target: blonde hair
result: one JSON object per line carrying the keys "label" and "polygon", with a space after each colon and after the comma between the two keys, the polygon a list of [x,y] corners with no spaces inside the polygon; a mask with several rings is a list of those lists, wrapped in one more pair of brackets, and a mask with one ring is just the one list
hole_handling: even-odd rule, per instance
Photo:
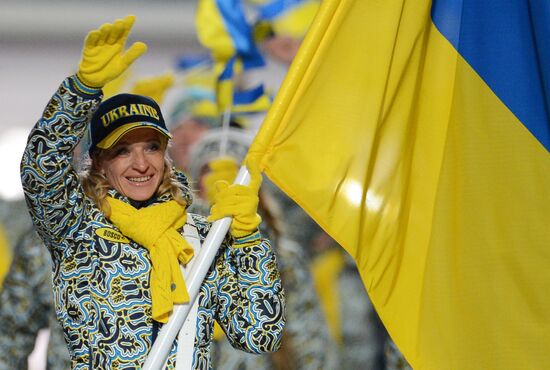
{"label": "blonde hair", "polygon": [[[82,186],[85,193],[107,216],[110,215],[110,207],[106,199],[108,192],[112,187],[108,182],[106,177],[99,169],[98,164],[108,155],[109,151],[97,148],[90,154],[90,158],[84,166],[79,175]],[[184,191],[189,192],[185,185],[180,183],[176,177],[172,162],[166,151],[167,141],[164,137],[161,141],[162,150],[165,152],[163,178],[156,192],[155,196],[161,196],[165,194],[170,194],[172,198],[182,205],[187,205],[188,203],[185,196]]]}

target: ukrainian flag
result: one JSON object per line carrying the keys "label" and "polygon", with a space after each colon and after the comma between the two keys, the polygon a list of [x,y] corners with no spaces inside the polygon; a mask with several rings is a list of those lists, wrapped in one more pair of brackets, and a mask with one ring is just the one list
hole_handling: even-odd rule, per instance
{"label": "ukrainian flag", "polygon": [[218,82],[216,88],[216,97],[219,115],[229,111],[233,113],[253,113],[264,112],[268,110],[271,104],[271,97],[266,93],[262,84],[252,88],[244,90],[236,89],[235,84],[235,68],[236,58],[232,58],[228,63],[218,78]]}
{"label": "ukrainian flag", "polygon": [[218,77],[216,88],[216,97],[219,113],[221,114],[231,108],[233,104],[233,96],[235,88],[235,73],[237,61],[236,57],[232,57],[226,64],[222,72]]}
{"label": "ukrainian flag", "polygon": [[200,0],[197,11],[196,18],[197,34],[202,44],[210,50],[215,63],[214,69],[217,75],[216,96],[219,112],[223,113],[227,111],[244,112],[258,112],[267,110],[270,105],[270,97],[262,91],[264,87],[260,86],[242,92],[236,84],[236,79],[243,71],[254,68],[263,67],[265,63],[252,37],[252,30],[247,21],[240,0]]}
{"label": "ukrainian flag", "polygon": [[264,112],[268,110],[271,104],[271,97],[265,91],[264,86],[261,84],[253,88],[247,90],[243,90],[235,92],[233,96],[233,102],[232,113],[255,113]]}
{"label": "ukrainian flag", "polygon": [[202,45],[209,49],[215,62],[219,65],[225,65],[231,58],[238,57],[243,64],[244,69],[263,67],[265,63],[252,37],[252,30],[246,19],[242,5],[240,0],[199,0],[195,19],[197,35]]}
{"label": "ukrainian flag", "polygon": [[248,154],[260,157],[262,169],[276,184],[303,207],[355,259],[370,297],[392,337],[414,369],[550,369],[550,297],[545,291],[550,285],[550,137],[549,99],[550,64],[550,3],[546,1],[497,0],[325,0]]}

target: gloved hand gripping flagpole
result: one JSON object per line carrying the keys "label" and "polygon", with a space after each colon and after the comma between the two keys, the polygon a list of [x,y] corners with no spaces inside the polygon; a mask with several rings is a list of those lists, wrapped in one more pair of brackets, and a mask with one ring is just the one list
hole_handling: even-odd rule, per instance
{"label": "gloved hand gripping flagpole", "polygon": [[[188,276],[184,276],[190,299],[188,303],[178,305],[174,305],[174,310],[168,321],[161,329],[154,343],[143,367],[144,370],[160,370],[163,366],[167,358],[174,341],[185,321],[192,306],[197,297],[203,281],[216,255],[218,250],[228,231],[232,221],[231,217],[225,217],[214,222],[204,241],[201,250],[189,272]],[[248,185],[250,181],[250,175],[245,165],[242,165],[234,182],[235,184],[244,185]]]}

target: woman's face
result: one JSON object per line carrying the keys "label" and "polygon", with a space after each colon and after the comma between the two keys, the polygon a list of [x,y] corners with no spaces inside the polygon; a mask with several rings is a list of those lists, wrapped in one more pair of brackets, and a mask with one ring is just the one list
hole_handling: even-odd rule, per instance
{"label": "woman's face", "polygon": [[105,175],[110,186],[130,199],[137,201],[144,201],[150,199],[156,192],[163,178],[165,164],[164,160],[165,146],[160,133],[150,128],[139,128],[131,131],[122,137],[99,161],[97,169]]}

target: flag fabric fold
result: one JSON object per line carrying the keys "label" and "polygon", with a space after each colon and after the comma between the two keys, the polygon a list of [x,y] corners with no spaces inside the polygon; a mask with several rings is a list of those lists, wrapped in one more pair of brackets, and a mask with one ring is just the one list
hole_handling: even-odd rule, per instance
{"label": "flag fabric fold", "polygon": [[540,26],[550,15],[550,7],[542,2],[508,2],[497,6],[489,0],[455,2],[418,0],[325,0],[248,154],[259,157],[262,170],[317,221],[354,258],[370,296],[392,338],[415,369],[487,369],[544,368],[550,365],[550,316],[550,298],[543,292],[550,283],[550,195],[550,171],[547,66],[547,42],[550,30]]}

